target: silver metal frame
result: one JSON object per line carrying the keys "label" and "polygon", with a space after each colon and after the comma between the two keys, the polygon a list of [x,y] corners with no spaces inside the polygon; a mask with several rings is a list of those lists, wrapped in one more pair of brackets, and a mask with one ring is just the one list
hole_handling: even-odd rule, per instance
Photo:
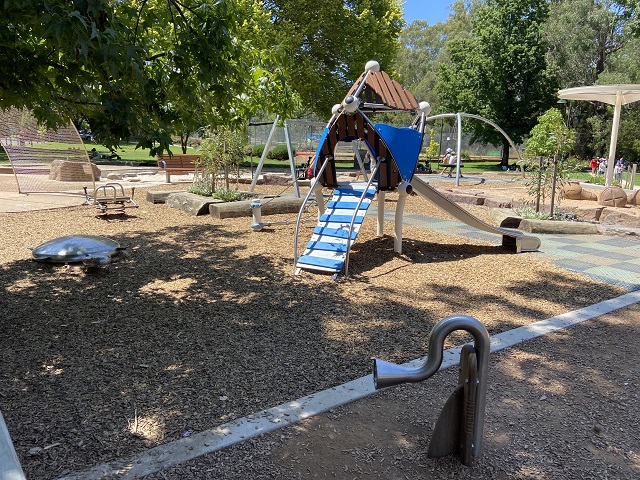
{"label": "silver metal frame", "polygon": [[375,388],[379,389],[407,382],[419,382],[427,379],[433,375],[439,370],[443,360],[444,342],[447,336],[455,330],[464,330],[473,335],[478,365],[478,373],[477,396],[475,408],[475,420],[472,451],[474,457],[480,457],[482,442],[490,350],[490,337],[485,327],[476,319],[466,315],[456,314],[444,318],[433,327],[429,337],[428,355],[423,365],[418,367],[410,367],[398,365],[377,359],[373,363],[373,371]]}

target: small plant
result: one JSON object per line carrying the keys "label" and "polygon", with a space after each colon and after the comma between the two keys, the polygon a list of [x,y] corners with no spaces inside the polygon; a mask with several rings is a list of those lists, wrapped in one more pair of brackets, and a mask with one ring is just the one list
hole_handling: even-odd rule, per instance
{"label": "small plant", "polygon": [[433,158],[438,156],[438,152],[440,147],[440,144],[434,140],[434,133],[435,129],[432,128],[430,131],[430,141],[428,146],[426,149],[426,154],[429,160]]}
{"label": "small plant", "polygon": [[561,220],[563,219],[561,214],[555,214],[552,216],[548,213],[540,211],[536,211],[533,207],[529,206],[520,207],[514,208],[514,213],[524,219],[547,220]]}
{"label": "small plant", "polygon": [[206,129],[204,133],[204,137],[201,143],[201,155],[198,162],[199,166],[203,167],[201,173],[202,180],[209,177],[213,192],[218,188],[218,184],[227,189],[229,188],[229,173],[230,169],[235,168],[244,160],[243,148],[246,140],[246,132],[241,130],[233,130],[229,128],[221,128],[217,130]]}
{"label": "small plant", "polygon": [[212,187],[210,183],[209,184],[202,182],[194,183],[194,184],[187,188],[187,192],[192,193],[198,195],[210,197],[213,193]]}
{"label": "small plant", "polygon": [[[590,177],[588,180],[589,183],[597,185],[605,185],[606,181],[606,176],[604,175],[597,175],[594,177]],[[612,180],[612,186],[621,186],[619,181],[616,180]]]}
{"label": "small plant", "polygon": [[[525,154],[528,158],[533,171],[528,180],[527,185],[529,194],[537,197],[536,208],[538,210],[540,200],[544,203],[547,197],[551,198],[550,209],[553,215],[555,196],[559,201],[561,192],[569,171],[573,169],[573,163],[562,160],[569,152],[573,143],[574,133],[565,124],[561,112],[555,108],[551,108],[538,118],[538,124],[534,126],[524,144],[525,148]],[[538,162],[534,161],[537,156]]]}
{"label": "small plant", "polygon": [[236,190],[226,189],[219,189],[214,192],[213,195],[214,198],[222,200],[226,202],[232,202],[244,200],[246,196]]}
{"label": "small plant", "polygon": [[545,212],[537,211],[533,208],[529,206],[514,208],[514,211],[516,214],[524,219],[549,220],[551,216]]}

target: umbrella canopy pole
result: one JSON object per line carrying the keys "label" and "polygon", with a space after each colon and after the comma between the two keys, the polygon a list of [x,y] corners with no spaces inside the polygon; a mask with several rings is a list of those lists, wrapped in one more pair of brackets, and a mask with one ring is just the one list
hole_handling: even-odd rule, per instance
{"label": "umbrella canopy pole", "polygon": [[614,109],[614,113],[611,137],[609,155],[607,162],[607,166],[605,186],[611,186],[612,184],[616,150],[621,109],[622,99],[622,93],[618,90],[616,93],[616,100]]}

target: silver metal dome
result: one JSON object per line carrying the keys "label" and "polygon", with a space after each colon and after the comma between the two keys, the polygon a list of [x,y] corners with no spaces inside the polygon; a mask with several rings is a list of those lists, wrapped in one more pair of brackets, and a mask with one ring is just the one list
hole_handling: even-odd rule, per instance
{"label": "silver metal dome", "polygon": [[46,242],[32,249],[34,260],[39,262],[48,263],[59,263],[63,264],[74,263],[83,263],[87,265],[100,265],[107,264],[111,262],[112,257],[121,253],[126,247],[121,247],[118,242],[108,238],[98,236],[86,235],[71,235],[54,239]]}

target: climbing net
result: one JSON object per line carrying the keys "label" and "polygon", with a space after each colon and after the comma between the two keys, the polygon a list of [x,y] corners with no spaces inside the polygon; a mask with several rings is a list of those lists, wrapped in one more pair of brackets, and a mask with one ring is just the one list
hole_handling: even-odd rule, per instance
{"label": "climbing net", "polygon": [[40,125],[29,111],[13,109],[0,110],[0,143],[8,157],[18,184],[19,193],[34,193],[83,194],[82,187],[88,187],[93,191],[95,187],[95,180],[99,175],[99,171],[89,160],[84,144],[72,122],[56,130],[48,129]]}

